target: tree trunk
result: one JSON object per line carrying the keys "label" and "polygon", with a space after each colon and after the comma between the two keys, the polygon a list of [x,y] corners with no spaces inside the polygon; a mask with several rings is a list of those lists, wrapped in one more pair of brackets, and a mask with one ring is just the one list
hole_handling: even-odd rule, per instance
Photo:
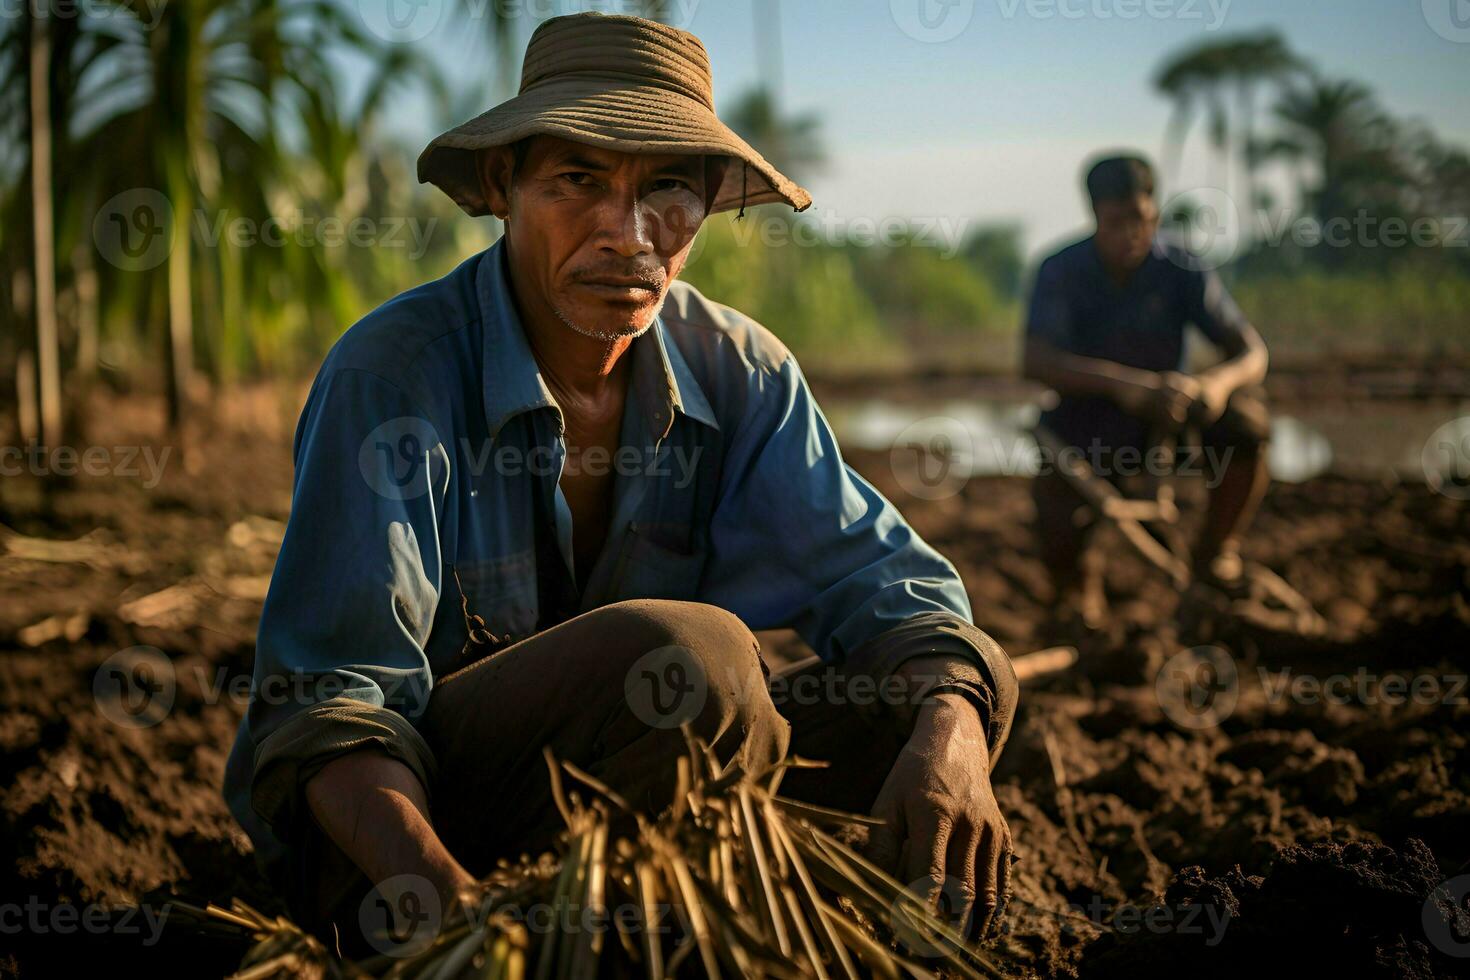
{"label": "tree trunk", "polygon": [[1186,96],[1176,95],[1166,128],[1163,158],[1163,174],[1167,189],[1166,193],[1169,197],[1178,192],[1181,172],[1184,144],[1191,119],[1193,108],[1192,102]]}
{"label": "tree trunk", "polygon": [[76,278],[78,333],[76,361],[74,367],[76,375],[84,387],[90,384],[96,373],[99,359],[100,331],[100,306],[99,279],[92,253],[86,244],[81,244],[74,250],[72,263]]}
{"label": "tree trunk", "polygon": [[168,305],[167,383],[168,421],[171,428],[177,429],[183,421],[192,381],[193,357],[193,333],[191,279],[190,217],[192,212],[192,201],[182,159],[171,161],[170,200],[173,209],[172,246],[168,259],[167,277]]}
{"label": "tree trunk", "polygon": [[45,12],[37,11],[31,22],[30,82],[31,146],[36,344],[37,350],[40,435],[42,444],[53,449],[61,444],[62,436],[59,342],[57,329],[50,103],[50,44]]}

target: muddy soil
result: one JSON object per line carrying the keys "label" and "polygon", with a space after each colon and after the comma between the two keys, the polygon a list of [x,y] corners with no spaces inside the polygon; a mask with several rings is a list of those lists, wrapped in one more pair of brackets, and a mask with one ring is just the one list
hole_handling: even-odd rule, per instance
{"label": "muddy soil", "polygon": [[[1328,634],[1310,639],[1180,607],[1180,599],[1116,540],[1103,537],[1110,611],[1104,629],[1089,633],[1055,606],[1030,533],[1031,506],[1024,480],[974,480],[945,500],[909,497],[887,455],[864,454],[852,459],[961,570],[979,623],[1015,654],[1063,643],[1082,651],[1074,669],[1029,687],[995,780],[1019,847],[1009,931],[995,951],[1018,976],[1221,976],[1312,969],[1332,976],[1470,976],[1470,923],[1461,900],[1470,876],[1470,689],[1470,505],[1409,486],[1326,480],[1273,488],[1246,552],[1292,581],[1328,619]],[[79,476],[44,500],[29,477],[6,477],[0,488],[0,523],[22,535],[63,541],[90,536],[75,553],[0,559],[0,976],[42,977],[103,964],[115,972],[223,976],[238,962],[239,948],[197,933],[169,898],[198,903],[241,897],[270,912],[281,908],[252,867],[250,849],[217,793],[252,662],[254,625],[288,508],[294,397],[256,391],[237,395],[179,440],[160,441],[161,421],[144,400],[112,399],[96,414],[90,444],[172,451],[155,487],[143,476]],[[161,718],[120,715],[103,691],[116,654],[142,644],[163,651],[171,665],[173,707]],[[1180,652],[1205,646],[1234,676],[1209,688],[1212,707],[1202,716],[1155,682],[1181,669]],[[773,657],[791,653],[791,641],[771,637]]]}

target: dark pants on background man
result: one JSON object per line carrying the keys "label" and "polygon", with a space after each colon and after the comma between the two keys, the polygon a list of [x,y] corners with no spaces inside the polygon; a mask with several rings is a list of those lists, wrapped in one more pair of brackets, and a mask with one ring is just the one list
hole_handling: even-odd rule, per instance
{"label": "dark pants on background man", "polygon": [[[1237,390],[1219,419],[1201,429],[1188,429],[1196,438],[1180,440],[1175,452],[1182,476],[1202,467],[1204,477],[1218,479],[1221,474],[1211,472],[1211,467],[1253,460],[1266,451],[1270,434],[1270,417],[1263,389],[1256,387]],[[1079,493],[1054,469],[1040,473],[1032,482],[1032,495],[1036,513],[1036,529],[1044,563],[1056,583],[1069,583],[1077,577],[1079,561],[1098,519]],[[1091,466],[1101,464],[1099,475],[1128,495],[1130,476],[1169,476],[1142,472],[1151,448],[1147,424],[1111,411],[1104,414],[1096,431],[1087,431],[1085,425],[1064,425],[1058,435],[1082,453]],[[1120,459],[1119,450],[1126,450],[1130,455]]]}

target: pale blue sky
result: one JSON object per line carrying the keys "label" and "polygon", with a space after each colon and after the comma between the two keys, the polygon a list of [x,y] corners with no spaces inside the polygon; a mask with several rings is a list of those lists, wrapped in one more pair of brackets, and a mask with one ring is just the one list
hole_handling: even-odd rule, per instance
{"label": "pale blue sky", "polygon": [[[1149,85],[1153,71],[1166,54],[1208,38],[1275,27],[1326,75],[1366,81],[1396,115],[1421,117],[1444,137],[1470,144],[1470,0],[845,0],[674,0],[675,19],[702,38],[713,58],[717,102],[728,103],[768,72],[758,59],[757,16],[779,20],[781,98],[787,110],[819,113],[831,165],[805,180],[816,201],[836,222],[904,216],[964,227],[970,222],[1006,220],[1022,223],[1030,252],[1085,227],[1086,215],[1077,181],[1082,160],[1097,149],[1130,145],[1158,157],[1169,106]],[[437,52],[467,106],[487,109],[492,99],[488,47],[472,40],[481,27],[472,12],[498,2],[517,13],[517,59],[531,28],[548,14],[575,9],[619,9],[617,0],[349,0],[370,26],[385,30],[386,4],[420,4],[406,31]],[[414,139],[427,140],[448,110],[409,96],[396,105],[394,129]],[[1179,183],[1202,184],[1211,178],[1202,137],[1197,132]]]}

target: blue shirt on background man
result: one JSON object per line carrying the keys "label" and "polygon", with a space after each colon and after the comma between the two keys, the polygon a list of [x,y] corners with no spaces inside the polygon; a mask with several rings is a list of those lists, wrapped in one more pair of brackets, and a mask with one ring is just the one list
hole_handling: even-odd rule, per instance
{"label": "blue shirt on background man", "polygon": [[[1106,272],[1091,236],[1062,249],[1042,262],[1037,274],[1026,328],[1028,338],[1042,341],[1058,350],[1084,357],[1097,358],[1152,372],[1186,370],[1185,328],[1193,324],[1216,346],[1228,347],[1231,335],[1242,336],[1249,328],[1247,319],[1229,295],[1215,272],[1198,268],[1198,260],[1184,249],[1157,237],[1147,257],[1123,286],[1118,285]],[[1086,448],[1095,440],[1110,451],[1121,447],[1148,448],[1148,423],[1128,415],[1113,400],[1100,396],[1063,396],[1056,407],[1043,413],[1041,423],[1071,445]]]}

